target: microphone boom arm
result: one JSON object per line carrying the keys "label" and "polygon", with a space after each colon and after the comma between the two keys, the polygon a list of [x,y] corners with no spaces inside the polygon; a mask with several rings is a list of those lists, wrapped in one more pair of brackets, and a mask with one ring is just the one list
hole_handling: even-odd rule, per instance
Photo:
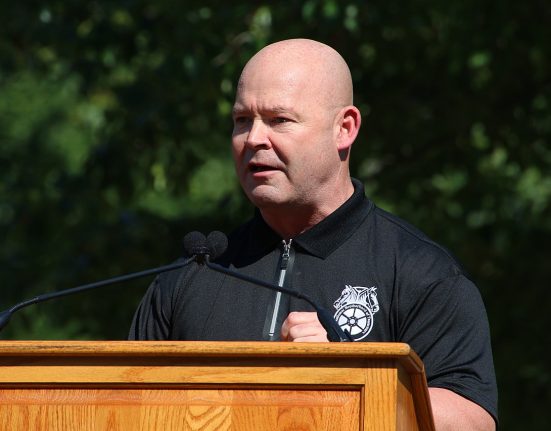
{"label": "microphone boom arm", "polygon": [[88,290],[134,279],[150,275],[155,275],[185,266],[195,260],[195,256],[183,261],[151,269],[119,276],[104,280],[79,286],[72,288],[40,295],[17,304],[7,310],[0,313],[0,331],[8,324],[12,314],[21,309],[34,304],[44,302],[52,299],[70,295]]}

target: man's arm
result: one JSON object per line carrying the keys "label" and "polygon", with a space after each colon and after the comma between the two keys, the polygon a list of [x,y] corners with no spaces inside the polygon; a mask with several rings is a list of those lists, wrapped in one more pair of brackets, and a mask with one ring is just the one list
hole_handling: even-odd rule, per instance
{"label": "man's arm", "polygon": [[435,426],[436,431],[450,431],[461,430],[486,431],[495,430],[495,424],[494,420],[488,412],[478,405],[457,394],[452,391],[441,388],[429,388],[429,391]]}
{"label": "man's arm", "polygon": [[[449,390],[441,388],[429,388],[429,390],[436,431],[491,431],[495,430],[495,422],[489,413],[477,404]],[[283,323],[281,333],[281,340],[306,342],[319,341],[328,341],[326,332],[319,321],[315,312],[292,312]]]}

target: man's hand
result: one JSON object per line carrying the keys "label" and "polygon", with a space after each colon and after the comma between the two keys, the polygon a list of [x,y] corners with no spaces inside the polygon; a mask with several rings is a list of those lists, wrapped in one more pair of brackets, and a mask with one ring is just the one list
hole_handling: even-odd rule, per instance
{"label": "man's hand", "polygon": [[319,321],[316,312],[291,312],[283,323],[281,331],[281,341],[314,342],[328,342],[327,333]]}

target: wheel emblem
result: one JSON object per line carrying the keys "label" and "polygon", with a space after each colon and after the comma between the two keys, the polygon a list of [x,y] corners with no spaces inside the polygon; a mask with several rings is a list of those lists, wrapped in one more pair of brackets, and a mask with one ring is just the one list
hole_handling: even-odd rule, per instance
{"label": "wheel emblem", "polygon": [[340,327],[345,331],[347,331],[353,336],[355,340],[360,340],[364,338],[368,335],[372,328],[373,322],[373,314],[369,309],[361,304],[347,304],[336,312],[335,318]]}

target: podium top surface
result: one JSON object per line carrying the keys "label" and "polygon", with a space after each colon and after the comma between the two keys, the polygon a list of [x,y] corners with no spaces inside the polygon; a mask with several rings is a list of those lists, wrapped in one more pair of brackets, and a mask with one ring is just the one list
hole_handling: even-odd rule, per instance
{"label": "podium top surface", "polygon": [[206,341],[42,341],[0,341],[0,357],[27,356],[71,357],[80,356],[108,357],[113,356],[140,357],[225,357],[229,358],[246,357],[296,358],[300,357],[337,358],[396,359],[412,372],[423,372],[423,363],[407,343],[386,343],[368,342],[346,343],[322,343],[227,341],[220,342]]}

